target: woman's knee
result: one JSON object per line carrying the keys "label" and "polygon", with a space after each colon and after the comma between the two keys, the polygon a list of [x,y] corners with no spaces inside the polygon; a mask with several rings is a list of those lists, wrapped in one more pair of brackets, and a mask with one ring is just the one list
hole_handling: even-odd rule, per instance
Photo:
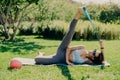
{"label": "woman's knee", "polygon": [[37,64],[51,64],[55,62],[56,61],[52,59],[54,58],[43,58],[37,57],[39,58],[35,58],[36,65]]}

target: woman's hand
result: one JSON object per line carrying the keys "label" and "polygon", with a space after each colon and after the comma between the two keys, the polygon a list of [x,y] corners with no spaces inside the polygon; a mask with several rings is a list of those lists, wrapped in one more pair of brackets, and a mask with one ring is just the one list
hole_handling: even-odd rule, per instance
{"label": "woman's hand", "polygon": [[71,66],[75,65],[74,64],[68,61],[66,63]]}
{"label": "woman's hand", "polygon": [[100,43],[100,47],[103,48],[103,40],[100,40],[99,43]]}
{"label": "woman's hand", "polygon": [[99,40],[100,44],[103,43],[103,40]]}

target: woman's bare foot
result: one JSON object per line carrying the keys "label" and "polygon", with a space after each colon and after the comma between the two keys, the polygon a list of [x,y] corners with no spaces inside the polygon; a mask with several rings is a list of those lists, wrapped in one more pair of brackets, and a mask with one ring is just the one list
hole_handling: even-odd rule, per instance
{"label": "woman's bare foot", "polygon": [[79,7],[77,12],[75,16],[75,18],[77,21],[80,17],[82,13],[83,15],[83,7]]}

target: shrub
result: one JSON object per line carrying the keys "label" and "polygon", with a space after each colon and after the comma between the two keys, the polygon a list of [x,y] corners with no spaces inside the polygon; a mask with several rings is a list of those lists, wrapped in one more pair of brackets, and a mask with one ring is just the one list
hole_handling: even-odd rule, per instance
{"label": "shrub", "polygon": [[76,31],[73,37],[73,39],[78,40],[80,40],[82,36],[81,35],[81,30],[77,30],[79,31]]}
{"label": "shrub", "polygon": [[114,5],[109,8],[102,11],[101,12],[99,18],[101,22],[108,23],[115,23],[120,24],[120,8],[118,6]]}
{"label": "shrub", "polygon": [[54,39],[62,39],[65,34],[66,30],[66,28],[65,30],[66,24],[64,22],[58,21],[54,21],[50,23],[48,24],[50,25],[45,24],[47,25],[43,24],[38,26],[38,32],[39,36],[41,36],[45,38]]}
{"label": "shrub", "polygon": [[[98,22],[96,22],[94,21],[96,26],[94,30],[93,27],[89,26],[85,27],[87,25],[82,26],[84,27],[79,27],[83,25],[81,24],[87,24],[88,26],[88,23],[84,22],[82,22],[78,23],[77,28],[76,26],[77,30],[76,28],[75,33],[73,37],[74,40],[78,40],[82,39],[87,40],[100,39],[98,38],[107,39],[119,39],[120,37],[120,30],[118,26],[117,25],[109,24],[102,24]],[[63,22],[58,21],[58,22],[56,21],[52,23],[50,23],[52,24],[46,27],[45,26],[43,27],[39,27],[39,30],[40,34],[38,35],[45,37],[43,38],[56,39],[62,39],[64,36],[66,32],[67,34],[68,29],[69,28],[65,26],[68,26]]]}
{"label": "shrub", "polygon": [[85,28],[84,27],[82,34],[82,39],[87,40],[97,39],[101,38],[101,32],[100,27],[95,27],[95,29],[94,29],[89,26]]}
{"label": "shrub", "polygon": [[30,26],[23,26],[23,24],[19,30],[19,33],[17,34],[22,35],[33,35],[34,34],[33,30],[34,28],[32,23]]}
{"label": "shrub", "polygon": [[[65,0],[58,0],[60,1],[54,0],[40,0],[38,4],[39,6],[32,5],[30,9],[29,8],[27,12],[31,13],[25,17],[23,18],[26,18],[22,20],[30,20],[41,21],[39,22],[46,20],[52,21],[53,20],[61,20],[69,22],[73,18],[76,11],[78,7],[82,5],[81,3],[75,3],[69,2]],[[109,23],[115,23],[120,24],[120,7],[117,5],[111,4],[113,5],[108,6],[110,5],[103,4],[99,5],[91,4],[87,9],[92,19],[102,21],[100,22]],[[81,19],[86,20],[88,20],[86,16],[87,15],[81,15]]]}
{"label": "shrub", "polygon": [[101,37],[104,39],[120,39],[120,31],[113,29],[109,30],[105,29],[102,33]]}
{"label": "shrub", "polygon": [[45,38],[54,39],[62,39],[65,34],[65,32],[63,28],[59,28],[58,26],[54,27],[50,27],[48,26],[46,27],[42,28],[44,27],[39,27],[40,33],[40,37],[41,35]]}

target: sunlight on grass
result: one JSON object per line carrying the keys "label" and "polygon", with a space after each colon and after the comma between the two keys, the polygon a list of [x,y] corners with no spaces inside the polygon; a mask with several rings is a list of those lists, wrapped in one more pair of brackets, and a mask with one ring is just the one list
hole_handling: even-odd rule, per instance
{"label": "sunlight on grass", "polygon": [[[120,53],[119,55],[120,49],[120,44],[119,46],[120,40],[104,40],[105,50],[105,56],[107,61],[110,62],[111,66],[109,67],[104,67],[103,69],[100,67],[91,67],[73,66],[74,67],[68,66],[30,66],[24,66],[20,69],[16,70],[13,70],[9,69],[9,62],[12,58],[16,57],[20,57],[35,58],[33,57],[37,56],[37,52],[40,51],[45,52],[45,55],[49,55],[56,52],[56,50],[59,45],[61,41],[59,40],[49,40],[40,38],[36,38],[36,36],[16,36],[22,39],[24,40],[13,42],[7,42],[3,44],[0,44],[0,46],[5,46],[3,47],[7,49],[0,50],[0,80],[119,80],[120,78],[120,67],[119,69],[120,63],[120,58],[119,60]],[[77,45],[85,45],[88,50],[95,49],[99,50],[99,46],[98,41],[72,41],[70,45],[70,46]],[[16,50],[13,49],[18,49]]]}

